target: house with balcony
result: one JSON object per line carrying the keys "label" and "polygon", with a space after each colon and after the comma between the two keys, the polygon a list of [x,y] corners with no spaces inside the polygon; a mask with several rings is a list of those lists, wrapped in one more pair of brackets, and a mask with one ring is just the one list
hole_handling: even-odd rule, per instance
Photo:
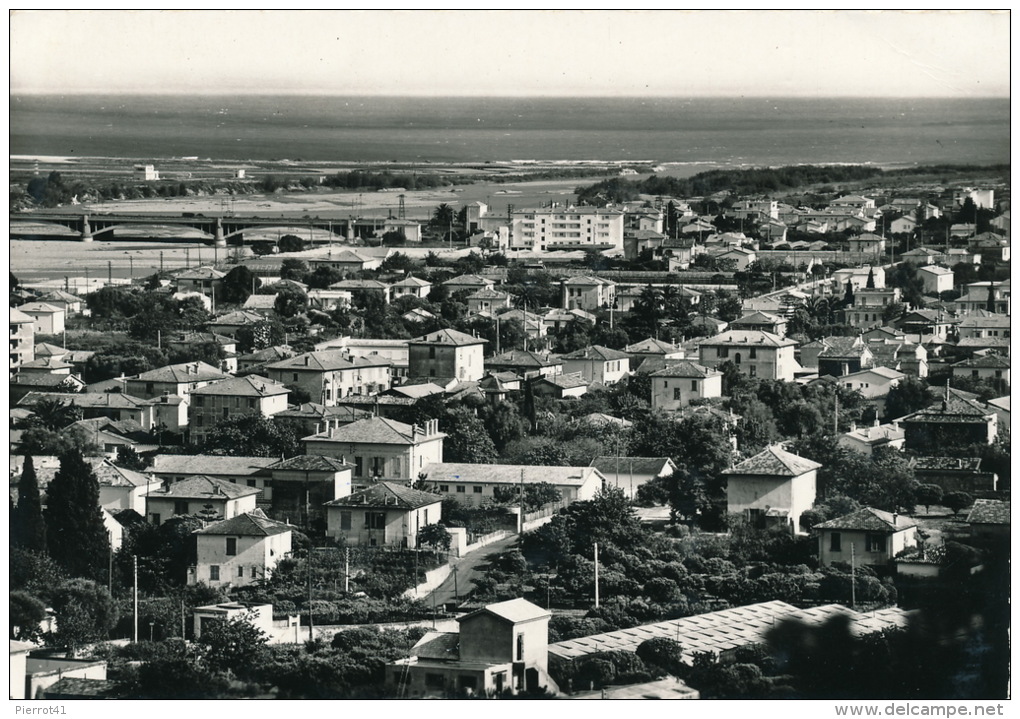
{"label": "house with balcony", "polygon": [[968,284],[964,295],[954,301],[954,305],[961,314],[970,314],[980,310],[984,310],[1006,316],[1011,315],[1011,280],[1006,280],[1001,282],[982,281]]}
{"label": "house with balcony", "polygon": [[280,382],[256,375],[246,376],[212,383],[191,392],[191,419],[190,424],[191,442],[198,444],[204,443],[213,428],[221,422],[232,420],[245,415],[256,415],[268,418],[287,409],[290,390]]}
{"label": "house with balcony", "polygon": [[905,549],[918,546],[919,540],[916,523],[909,517],[869,507],[865,507],[850,514],[818,524],[813,527],[819,538],[818,552],[819,564],[824,567],[837,562],[846,564],[855,563],[881,567],[889,565],[897,554]]}
{"label": "house with balcony", "polygon": [[371,486],[344,497],[325,503],[327,535],[344,541],[349,546],[391,547],[418,548],[418,535],[422,528],[440,522],[442,509],[442,498],[435,494],[414,489],[405,483],[388,481],[379,481]]}
{"label": "house with balcony", "polygon": [[9,354],[9,377],[13,377],[18,371],[21,365],[34,359],[34,340],[36,320],[17,309],[12,307],[10,311]]}
{"label": "house with balcony", "polygon": [[391,387],[390,362],[383,358],[354,357],[343,350],[318,350],[297,355],[265,366],[265,374],[269,379],[307,393],[311,402],[334,407],[340,399],[353,395],[375,395]]}
{"label": "house with balcony", "polygon": [[353,490],[353,475],[354,465],[346,463],[343,458],[339,458],[311,455],[299,455],[294,457],[279,460],[257,471],[256,475],[264,486],[261,504],[267,504],[266,510],[272,518],[293,523],[299,523],[307,527],[325,520],[324,503],[350,495]]}
{"label": "house with balcony", "polygon": [[344,462],[354,464],[353,482],[357,485],[367,485],[373,481],[386,480],[409,482],[415,479],[426,464],[442,461],[443,443],[447,435],[438,430],[438,420],[429,420],[423,425],[409,425],[392,419],[374,417],[302,438],[306,454],[338,458]]}
{"label": "house with balcony", "polygon": [[261,580],[268,580],[279,563],[292,552],[293,526],[269,519],[261,510],[257,509],[211,524],[193,532],[196,545],[196,564],[188,570],[187,583],[191,585],[202,582],[212,587],[224,588],[245,586]]}
{"label": "house with balcony", "polygon": [[182,294],[193,293],[199,294],[210,299],[214,306],[222,291],[223,278],[227,274],[211,267],[199,267],[193,269],[189,269],[177,275],[175,279],[175,291]]}
{"label": "house with balcony", "polygon": [[507,692],[515,694],[542,689],[555,695],[560,689],[548,674],[548,628],[550,612],[522,598],[518,598],[489,605],[458,618],[459,632],[428,632],[411,648],[409,657],[387,664],[386,683],[398,689],[400,698],[499,696]]}
{"label": "house with balcony", "polygon": [[489,341],[450,329],[443,329],[408,341],[408,373],[409,377],[434,378],[451,378],[461,381],[476,381],[481,379],[484,374],[484,347]]}
{"label": "house with balcony", "polygon": [[630,356],[625,352],[597,345],[593,345],[561,356],[564,374],[570,374],[577,373],[590,383],[597,382],[606,385],[614,384],[629,374],[630,370]]}
{"label": "house with balcony", "polygon": [[729,361],[734,363],[738,370],[751,376],[792,381],[795,373],[800,368],[794,356],[797,342],[768,332],[729,330],[699,343],[699,364],[716,369],[722,363]]}
{"label": "house with balcony", "polygon": [[794,533],[802,533],[800,526],[800,515],[813,506],[816,496],[817,471],[821,464],[786,451],[774,445],[722,472],[726,479],[727,513],[738,514],[757,527],[783,527]]}

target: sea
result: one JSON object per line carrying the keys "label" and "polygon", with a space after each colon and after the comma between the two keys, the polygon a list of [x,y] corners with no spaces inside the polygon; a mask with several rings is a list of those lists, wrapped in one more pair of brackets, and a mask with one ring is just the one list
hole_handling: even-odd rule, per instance
{"label": "sea", "polygon": [[192,157],[240,161],[320,160],[333,162],[470,163],[517,161],[609,161],[701,166],[777,166],[795,164],[873,163],[887,168],[935,163],[982,165],[1009,163],[1010,111],[1008,98],[952,99],[828,98],[694,98],[602,97],[598,98],[500,97],[350,97],[311,95],[12,95],[10,99],[10,155],[149,159]]}

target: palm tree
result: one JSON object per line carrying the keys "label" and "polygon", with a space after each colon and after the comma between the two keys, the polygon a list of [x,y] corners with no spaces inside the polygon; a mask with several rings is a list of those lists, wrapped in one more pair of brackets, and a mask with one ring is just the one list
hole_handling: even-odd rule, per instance
{"label": "palm tree", "polygon": [[33,415],[25,421],[28,426],[39,426],[51,431],[58,431],[81,419],[82,415],[80,408],[74,405],[73,401],[66,403],[58,399],[42,399],[34,405],[32,409]]}
{"label": "palm tree", "polygon": [[442,203],[434,210],[432,221],[433,225],[437,227],[448,228],[452,225],[455,218],[455,213],[452,207],[446,203]]}

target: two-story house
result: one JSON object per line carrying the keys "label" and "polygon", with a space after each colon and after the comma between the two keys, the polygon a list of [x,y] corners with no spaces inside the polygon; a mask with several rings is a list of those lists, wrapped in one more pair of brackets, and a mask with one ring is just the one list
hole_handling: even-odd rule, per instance
{"label": "two-story house", "polygon": [[964,447],[974,444],[991,444],[997,435],[999,418],[994,410],[962,395],[956,390],[947,387],[944,399],[932,406],[905,416],[899,421],[905,431],[905,449],[925,454],[936,454],[952,447]]}
{"label": "two-story house", "polygon": [[199,267],[186,270],[176,276],[176,291],[181,294],[192,293],[198,293],[210,299],[214,306],[222,291],[224,273],[210,267]]}
{"label": "two-story house", "polygon": [[17,309],[23,314],[31,317],[35,325],[35,331],[40,334],[59,334],[64,331],[66,313],[63,307],[54,305],[44,302],[31,302],[22,305]]}
{"label": "two-story house", "polygon": [[153,399],[165,394],[188,398],[191,392],[212,382],[230,379],[230,375],[204,362],[199,361],[165,366],[127,378],[124,392],[140,398]]}
{"label": "two-story house", "polygon": [[697,399],[722,397],[722,372],[715,369],[687,361],[667,362],[665,367],[650,374],[651,398],[651,408],[671,412],[678,411],[690,405],[691,401]]}
{"label": "two-story house", "polygon": [[245,415],[258,415],[267,418],[287,409],[290,390],[281,383],[258,375],[249,375],[212,383],[191,392],[191,415],[190,429],[192,443],[201,444],[206,440],[211,430],[219,423]]}
{"label": "two-story house", "polygon": [[868,345],[859,337],[832,337],[826,338],[826,345],[817,355],[818,374],[839,377],[860,371],[874,365],[874,357]]}
{"label": "two-story house", "polygon": [[239,514],[250,512],[256,509],[256,495],[260,492],[257,488],[239,485],[211,477],[198,475],[174,483],[164,482],[158,489],[150,490],[146,497],[146,518],[151,524],[158,525],[171,517],[198,514],[209,509],[221,518],[229,519]]}
{"label": "two-story house", "polygon": [[408,341],[408,373],[409,377],[432,378],[450,378],[462,381],[476,381],[481,379],[484,374],[484,347],[488,341],[451,329],[444,329]]}
{"label": "two-story house", "polygon": [[814,504],[816,496],[817,470],[821,464],[786,451],[778,446],[771,446],[758,454],[722,472],[727,482],[727,513],[742,515],[746,520],[759,527],[778,526],[787,528],[794,533],[800,533],[800,515]]}
{"label": "two-story house", "polygon": [[327,536],[343,539],[347,545],[360,546],[382,546],[416,548],[418,544],[418,534],[426,525],[438,523],[441,518],[442,498],[438,495],[413,489],[404,483],[382,481],[347,496],[325,503]]}
{"label": "two-story house", "polygon": [[754,311],[732,321],[728,324],[728,329],[747,331],[765,331],[780,337],[785,337],[787,329],[787,322],[785,318],[771,313],[760,311]]}
{"label": "two-story house", "polygon": [[924,293],[938,295],[943,292],[952,290],[954,287],[954,274],[951,269],[938,265],[931,265],[929,266],[919,267],[917,271],[917,277],[921,279]]}
{"label": "two-story house", "polygon": [[427,421],[424,426],[412,425],[380,417],[373,417],[303,438],[306,454],[338,458],[345,462],[354,464],[354,485],[365,485],[378,480],[410,481],[415,479],[426,464],[442,461],[443,441],[447,435],[438,431],[438,420]]}
{"label": "two-story house", "polygon": [[918,545],[917,524],[909,517],[872,508],[865,507],[850,514],[815,525],[813,529],[819,536],[818,554],[820,566],[829,566],[835,562],[863,564],[879,566],[887,565],[895,555],[904,549]]}
{"label": "two-story house", "polygon": [[551,613],[522,598],[492,604],[458,618],[459,632],[428,632],[410,651],[410,657],[387,664],[386,683],[397,688],[401,698],[408,698],[503,695],[506,691],[515,694],[544,688],[548,692],[557,693],[560,689],[548,674],[548,626]]}
{"label": "two-story house", "polygon": [[290,554],[292,547],[293,526],[269,519],[259,508],[212,524],[193,532],[196,542],[196,564],[188,570],[187,581],[189,585],[201,582],[213,587],[239,587],[268,579],[281,560]]}
{"label": "two-story house", "polygon": [[589,276],[580,276],[561,281],[562,301],[562,308],[567,309],[580,309],[591,311],[612,307],[616,294],[616,284],[608,280]]}
{"label": "two-story house", "polygon": [[800,368],[795,358],[796,341],[761,331],[742,331],[730,330],[699,343],[699,364],[714,368],[725,362],[730,361],[742,372],[754,377],[792,381],[795,371]]}
{"label": "two-story house", "polygon": [[269,503],[269,512],[272,517],[290,522],[299,522],[306,527],[324,518],[323,504],[351,494],[353,490],[353,474],[354,466],[334,457],[311,455],[301,455],[276,461],[257,472],[265,486],[263,499]]}
{"label": "two-story house", "polygon": [[468,308],[468,314],[473,315],[478,314],[483,312],[491,314],[496,314],[511,307],[511,295],[494,289],[481,289],[470,294],[466,297],[466,301]]}
{"label": "two-story house", "polygon": [[383,357],[353,357],[341,350],[321,350],[300,354],[265,366],[266,376],[272,380],[306,392],[311,402],[334,407],[340,399],[353,395],[373,395],[387,390],[391,387],[390,362]]}
{"label": "two-story house", "polygon": [[614,384],[629,374],[630,368],[630,356],[625,352],[597,345],[592,345],[561,356],[560,358],[563,363],[563,374],[571,374],[578,373],[590,383],[597,382],[607,385]]}

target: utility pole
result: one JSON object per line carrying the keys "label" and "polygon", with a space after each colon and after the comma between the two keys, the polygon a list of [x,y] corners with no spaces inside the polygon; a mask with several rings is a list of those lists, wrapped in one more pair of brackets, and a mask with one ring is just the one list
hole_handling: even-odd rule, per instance
{"label": "utility pole", "polygon": [[350,548],[346,546],[345,551],[345,558],[344,581],[344,588],[345,594],[348,594],[350,590],[349,588],[350,564]]}
{"label": "utility pole", "polygon": [[519,508],[520,512],[519,525],[519,532],[523,532],[524,516],[525,511],[524,504],[524,469],[522,466],[520,473],[520,493]]}
{"label": "utility pole", "polygon": [[138,643],[138,560],[137,555],[133,555],[133,642]]}
{"label": "utility pole", "polygon": [[850,546],[851,550],[851,609],[855,609],[856,603],[855,569],[855,545],[852,541]]}
{"label": "utility pole", "polygon": [[307,557],[308,565],[307,571],[308,583],[308,596],[309,618],[309,642],[314,638],[314,610],[312,604],[312,580],[311,567],[313,552],[312,548],[309,548]]}
{"label": "utility pole", "polygon": [[598,547],[597,541],[594,545],[594,599],[594,605],[597,610],[599,607],[599,578]]}

